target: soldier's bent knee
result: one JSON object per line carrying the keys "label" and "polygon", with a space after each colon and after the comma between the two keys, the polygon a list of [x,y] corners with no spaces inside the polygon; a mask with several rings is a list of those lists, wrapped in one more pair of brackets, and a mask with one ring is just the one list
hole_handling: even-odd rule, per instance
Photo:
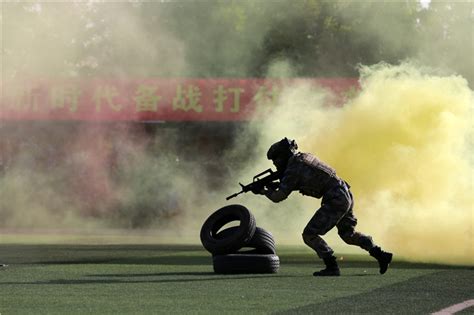
{"label": "soldier's bent knee", "polygon": [[307,244],[308,244],[310,237],[310,235],[308,234],[302,233],[302,235],[303,241]]}
{"label": "soldier's bent knee", "polygon": [[315,224],[308,224],[303,231],[303,235],[310,235],[308,236],[315,235],[325,235],[330,229],[330,228],[323,226]]}
{"label": "soldier's bent knee", "polygon": [[346,243],[352,245],[359,245],[360,240],[356,232],[349,230],[345,230],[347,231],[339,231],[338,233],[342,240]]}
{"label": "soldier's bent knee", "polygon": [[305,233],[303,232],[302,236],[304,243],[311,247],[312,246],[314,242],[318,235]]}
{"label": "soldier's bent knee", "polygon": [[340,230],[339,229],[338,234],[343,240],[350,239],[352,238],[354,234],[354,230]]}

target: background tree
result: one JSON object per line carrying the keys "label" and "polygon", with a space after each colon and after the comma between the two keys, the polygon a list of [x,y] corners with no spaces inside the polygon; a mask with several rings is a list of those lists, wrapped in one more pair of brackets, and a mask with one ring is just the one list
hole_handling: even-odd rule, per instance
{"label": "background tree", "polygon": [[376,2],[303,0],[297,1],[201,0],[190,1],[111,3],[69,3],[19,2],[2,4],[2,45],[3,75],[100,76],[227,77],[266,76],[272,62],[283,61],[291,65],[295,76],[357,76],[356,64],[374,64],[382,61],[394,63],[410,58],[423,64],[459,73],[473,82],[473,25],[474,17],[472,2],[432,1],[426,9],[417,0]]}

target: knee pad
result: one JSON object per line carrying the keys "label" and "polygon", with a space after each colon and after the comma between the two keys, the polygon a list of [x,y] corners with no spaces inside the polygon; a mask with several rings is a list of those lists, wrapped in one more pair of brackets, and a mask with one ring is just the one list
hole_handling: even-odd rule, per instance
{"label": "knee pad", "polygon": [[330,227],[322,225],[315,225],[309,226],[308,224],[303,231],[303,235],[307,235],[310,236],[315,235],[322,236],[326,234],[332,227]]}
{"label": "knee pad", "polygon": [[315,237],[315,235],[313,234],[309,234],[303,233],[302,236],[303,240],[305,244],[309,245],[313,242],[311,242]]}

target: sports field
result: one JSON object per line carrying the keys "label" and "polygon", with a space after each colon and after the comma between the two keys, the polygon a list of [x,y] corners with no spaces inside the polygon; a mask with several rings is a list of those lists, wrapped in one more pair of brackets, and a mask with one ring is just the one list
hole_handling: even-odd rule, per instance
{"label": "sports field", "polygon": [[[322,262],[316,262],[313,254],[303,247],[289,247],[277,248],[281,261],[281,266],[278,274],[246,275],[218,275],[213,273],[211,257],[200,245],[58,245],[40,244],[36,245],[0,244],[1,261],[10,265],[0,271],[1,283],[0,314],[219,314],[226,313],[266,314],[270,313],[365,314],[429,314],[474,298],[474,269],[470,267],[417,264],[394,260],[386,275],[379,275],[376,262],[367,257],[346,255],[340,263],[342,276],[333,278],[314,278],[312,272],[322,267]],[[463,310],[459,314],[474,314],[474,306]]]}

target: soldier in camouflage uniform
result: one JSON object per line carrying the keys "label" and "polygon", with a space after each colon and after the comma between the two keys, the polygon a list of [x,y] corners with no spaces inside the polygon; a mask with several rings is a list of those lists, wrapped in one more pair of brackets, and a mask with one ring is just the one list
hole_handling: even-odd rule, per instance
{"label": "soldier in camouflage uniform", "polygon": [[321,207],[309,221],[302,234],[305,244],[314,249],[319,257],[324,260],[326,268],[313,274],[315,276],[339,276],[340,272],[333,251],[321,237],[334,227],[337,227],[339,236],[348,244],[358,246],[366,250],[378,261],[381,275],[385,273],[392,259],[392,254],[382,251],[380,247],[374,245],[371,237],[355,231],[357,220],[353,213],[353,197],[348,184],[337,176],[335,170],[311,154],[297,152],[297,145],[295,141],[285,138],[270,147],[267,154],[268,159],[272,160],[277,169],[282,175],[278,189],[266,188],[262,191],[253,191],[257,194],[263,194],[274,202],[279,202],[287,198],[292,191],[298,191],[302,194],[317,198],[322,198]]}

